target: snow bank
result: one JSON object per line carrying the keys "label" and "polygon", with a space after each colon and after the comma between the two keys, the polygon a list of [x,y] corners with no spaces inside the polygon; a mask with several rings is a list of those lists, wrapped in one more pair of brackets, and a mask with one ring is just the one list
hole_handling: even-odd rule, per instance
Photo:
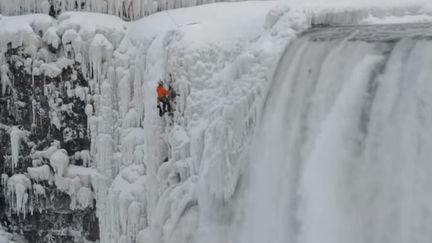
{"label": "snow bank", "polygon": [[35,1],[33,0],[22,0],[18,1],[12,0],[3,0],[0,4],[0,14],[9,15],[17,15],[27,13],[43,13],[47,14],[51,11],[59,12],[70,11],[84,11],[97,12],[116,15],[125,19],[131,20],[143,17],[159,11],[176,8],[181,8],[188,7],[210,3],[219,2],[221,0],[191,0],[183,1],[171,0],[167,1],[157,0],[153,1],[147,0],[68,0],[52,0],[54,1],[42,0]]}
{"label": "snow bank", "polygon": [[[66,12],[59,16],[58,20],[59,22],[58,31],[61,36],[66,30],[74,30],[81,36],[82,40],[86,41],[91,39],[97,34],[101,34],[105,36],[113,45],[118,45],[123,37],[123,33],[126,29],[126,24],[119,18],[112,16],[101,14],[90,13],[80,12]],[[90,19],[93,21],[88,21]]]}
{"label": "snow bank", "polygon": [[[144,18],[136,22],[132,22],[128,30],[132,35],[131,39],[144,38],[149,38],[169,30],[176,31],[178,34],[187,33],[181,37],[184,41],[203,43],[203,44],[216,43],[220,41],[237,41],[241,39],[255,38],[262,33],[263,28],[263,24],[258,24],[252,28],[245,28],[252,23],[262,23],[266,13],[269,11],[269,6],[276,4],[273,2],[258,2],[236,3],[234,7],[232,3],[226,3],[212,4],[191,8],[181,9],[158,13],[148,18]],[[215,12],[223,12],[224,14],[216,17]],[[246,15],[248,18],[241,18]],[[226,23],[231,23],[228,25],[223,25]],[[247,14],[244,12],[247,8]]]}
{"label": "snow bank", "polygon": [[37,47],[38,45],[38,35],[40,32],[45,33],[47,29],[55,23],[55,20],[48,16],[44,15],[36,14],[37,15],[16,16],[12,17],[0,16],[0,23],[2,27],[0,30],[0,49],[3,53],[9,43],[15,48],[22,45],[31,46],[33,45]]}

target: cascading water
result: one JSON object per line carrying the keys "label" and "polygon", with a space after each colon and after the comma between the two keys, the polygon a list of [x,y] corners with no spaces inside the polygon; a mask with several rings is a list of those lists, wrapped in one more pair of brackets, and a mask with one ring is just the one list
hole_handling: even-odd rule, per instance
{"label": "cascading water", "polygon": [[279,64],[264,107],[263,116],[251,154],[251,173],[245,212],[245,220],[241,238],[243,243],[283,243],[287,242],[316,243],[400,243],[429,242],[432,237],[432,133],[432,45],[430,24],[411,25],[336,27],[311,30],[289,46]]}

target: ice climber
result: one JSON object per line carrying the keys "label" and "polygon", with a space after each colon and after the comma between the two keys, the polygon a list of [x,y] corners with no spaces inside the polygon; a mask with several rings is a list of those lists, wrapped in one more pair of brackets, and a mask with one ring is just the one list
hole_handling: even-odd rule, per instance
{"label": "ice climber", "polygon": [[175,99],[178,95],[174,89],[173,89],[171,85],[168,85],[168,100],[170,109],[172,110],[175,104]]}
{"label": "ice climber", "polygon": [[168,91],[164,86],[164,84],[162,80],[161,79],[158,83],[157,90],[156,88],[158,98],[157,99],[158,104],[157,106],[159,110],[159,115],[161,116],[166,112],[170,112],[171,110],[171,108],[168,100],[168,96],[169,92]]}

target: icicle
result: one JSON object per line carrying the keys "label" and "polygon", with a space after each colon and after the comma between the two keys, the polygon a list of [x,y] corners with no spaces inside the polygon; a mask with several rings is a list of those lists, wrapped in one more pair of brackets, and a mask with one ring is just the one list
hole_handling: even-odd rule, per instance
{"label": "icicle", "polygon": [[141,223],[140,220],[140,219],[142,216],[142,206],[139,202],[135,201],[133,201],[130,205],[128,209],[128,213],[127,228],[128,228],[127,233],[133,237],[133,240],[135,240],[136,236],[138,233],[138,229],[140,228],[139,224]]}
{"label": "icicle", "polygon": [[[41,205],[41,199],[46,199],[46,193],[45,189],[42,185],[38,184],[33,184],[33,193],[35,197],[35,202],[32,202],[31,201],[30,206],[33,212],[33,204],[36,203],[38,206],[39,204],[38,209],[39,213],[41,213],[43,208],[39,205]],[[32,214],[34,213],[32,212],[31,212]]]}
{"label": "icicle", "polygon": [[108,41],[104,35],[100,34],[96,34],[96,35],[91,42],[89,49],[89,57],[90,69],[92,70],[93,76],[97,83],[101,82],[103,77],[104,72],[103,67],[104,62],[110,62],[112,58],[113,49],[113,45]]}
{"label": "icicle", "polygon": [[128,193],[120,193],[119,200],[119,215],[121,230],[122,234],[128,233],[127,232],[127,227],[128,211],[129,207],[131,204],[133,200],[133,197]]}
{"label": "icicle", "polygon": [[14,171],[14,169],[17,165],[19,160],[20,152],[20,146],[21,140],[22,140],[25,133],[22,130],[15,126],[13,126],[11,131],[10,133],[11,147],[12,165],[11,164],[12,170],[12,174]]}
{"label": "icicle", "polygon": [[124,118],[129,108],[130,99],[131,99],[130,75],[131,74],[127,73],[126,74],[120,81],[118,87],[118,91],[119,107],[120,117]]}
{"label": "icicle", "polygon": [[88,132],[90,135],[91,139],[91,145],[90,150],[93,157],[96,153],[97,145],[96,141],[98,133],[97,134],[98,128],[98,118],[95,116],[91,116],[89,117],[88,118]]}
{"label": "icicle", "polygon": [[28,200],[28,195],[26,191],[31,188],[31,181],[25,175],[21,174],[15,174],[8,180],[7,184],[7,194],[10,195],[10,199],[12,199],[11,204],[14,208],[17,213],[23,213],[25,218],[26,208],[26,204]]}
{"label": "icicle", "polygon": [[0,66],[0,79],[2,86],[2,96],[4,95],[8,87],[12,86],[11,81],[8,75],[9,73],[9,69],[7,65],[5,64],[4,64]]}
{"label": "icicle", "polygon": [[134,109],[130,109],[128,113],[126,115],[123,121],[123,128],[135,128],[140,127],[140,118],[138,112]]}
{"label": "icicle", "polygon": [[31,111],[32,115],[32,127],[36,126],[36,106],[37,102],[36,99],[33,99],[32,102],[32,111],[31,109],[32,113]]}
{"label": "icicle", "polygon": [[144,61],[142,56],[140,56],[137,62],[134,67],[135,72],[133,84],[133,92],[132,105],[138,113],[139,115],[140,120],[143,119],[144,109],[144,104],[143,99],[144,101],[144,96],[143,92],[141,88],[143,83],[142,71],[140,67],[144,66]]}
{"label": "icicle", "polygon": [[45,196],[46,194],[45,188],[42,185],[38,184],[34,184],[33,186],[33,190],[35,194],[36,195],[41,196]]}
{"label": "icicle", "polygon": [[78,201],[78,203],[81,208],[85,208],[92,207],[93,205],[93,197],[94,199],[93,193],[90,188],[86,187],[81,187],[78,191],[77,195]]}
{"label": "icicle", "polygon": [[112,163],[113,145],[113,141],[111,135],[103,134],[99,134],[96,139],[96,149],[97,153],[96,157],[97,165],[96,165],[99,171],[103,173],[108,178],[112,178],[113,176],[112,170],[113,168]]}

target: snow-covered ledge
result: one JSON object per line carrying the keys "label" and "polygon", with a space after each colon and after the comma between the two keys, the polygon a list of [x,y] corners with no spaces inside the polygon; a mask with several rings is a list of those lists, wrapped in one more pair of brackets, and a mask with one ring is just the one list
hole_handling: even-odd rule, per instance
{"label": "snow-covered ledge", "polygon": [[35,13],[39,13],[57,15],[66,11],[82,11],[109,14],[117,16],[127,20],[135,20],[152,14],[158,12],[171,9],[191,7],[206,4],[218,2],[230,2],[233,0],[185,0],[181,1],[177,0],[112,0],[36,0],[38,1],[30,0],[2,0],[0,3],[0,14],[7,15],[19,15]]}

